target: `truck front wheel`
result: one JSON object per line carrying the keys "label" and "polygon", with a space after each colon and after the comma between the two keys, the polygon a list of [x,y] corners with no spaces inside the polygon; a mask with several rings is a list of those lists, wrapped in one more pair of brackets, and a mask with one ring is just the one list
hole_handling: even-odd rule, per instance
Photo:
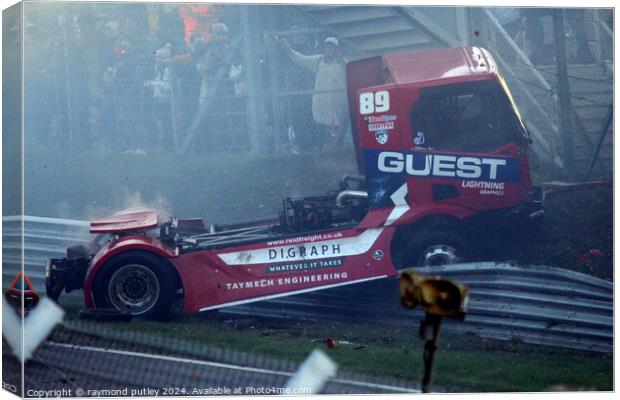
{"label": "truck front wheel", "polygon": [[175,296],[175,272],[158,257],[149,253],[136,251],[121,254],[110,260],[97,275],[93,288],[96,306],[100,308],[112,308],[129,313],[133,316],[147,318],[157,318],[165,316],[169,311]]}
{"label": "truck front wheel", "polygon": [[465,238],[460,234],[456,228],[447,227],[443,227],[439,229],[429,229],[421,231],[416,234],[404,253],[403,262],[403,267],[437,266],[469,261],[472,256],[472,252],[471,247]]}

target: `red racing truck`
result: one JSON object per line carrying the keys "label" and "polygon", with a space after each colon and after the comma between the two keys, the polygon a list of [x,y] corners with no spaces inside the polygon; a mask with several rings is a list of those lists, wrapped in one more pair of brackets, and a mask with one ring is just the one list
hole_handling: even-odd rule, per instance
{"label": "red racing truck", "polygon": [[83,289],[86,309],[113,309],[136,316],[149,317],[166,315],[175,299],[182,297],[185,314],[394,276],[401,267],[447,264],[472,259],[477,249],[501,227],[521,227],[543,215],[542,202],[531,182],[528,158],[529,136],[508,89],[491,55],[483,48],[470,47],[391,54],[348,63],[347,80],[352,127],[360,175],[345,175],[338,190],[322,196],[284,200],[279,219],[225,226],[205,225],[201,219],[179,219],[159,220],[155,210],[132,209],[90,222],[90,232],[97,235],[90,250],[80,245],[68,248],[66,258],[49,260],[46,270],[47,295],[57,300],[62,291]]}

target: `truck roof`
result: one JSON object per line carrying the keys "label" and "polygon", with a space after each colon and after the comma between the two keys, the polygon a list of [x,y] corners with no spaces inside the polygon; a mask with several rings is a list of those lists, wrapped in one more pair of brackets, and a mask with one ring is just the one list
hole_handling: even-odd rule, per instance
{"label": "truck roof", "polygon": [[445,48],[421,51],[390,54],[383,56],[385,66],[389,72],[390,82],[401,84],[434,80],[460,76],[468,76],[495,73],[496,69],[495,62],[490,54],[484,49],[477,47],[467,48]]}

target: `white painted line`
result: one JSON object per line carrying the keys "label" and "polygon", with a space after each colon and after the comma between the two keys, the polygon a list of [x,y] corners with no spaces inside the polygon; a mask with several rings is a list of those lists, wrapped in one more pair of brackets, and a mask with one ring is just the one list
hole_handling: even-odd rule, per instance
{"label": "white painted line", "polygon": [[203,308],[198,311],[200,312],[220,308],[240,305],[255,302],[304,293],[347,285],[369,281],[388,277],[388,275],[382,275],[374,277],[366,278],[356,280],[348,281],[335,284],[320,286],[298,290],[298,291],[287,292],[264,296],[251,298],[249,299],[220,304]]}
{"label": "white painted line", "polygon": [[[85,346],[47,341],[44,345],[54,346],[71,349],[128,356],[138,357],[190,364],[222,368],[240,371],[276,375],[290,377],[295,374],[289,372],[277,371],[260,368],[241,366],[216,362],[171,356],[159,355],[139,352],[89,346]],[[412,389],[395,386],[378,384],[344,379],[330,379],[331,382],[363,387],[388,390],[406,393],[420,393],[419,390]]]}
{"label": "white painted line", "polygon": [[91,346],[85,346],[62,343],[52,342],[49,341],[44,343],[48,345],[79,350],[113,354],[161,360],[175,362],[192,364],[243,371],[260,373],[277,375],[291,377],[293,373],[278,371],[274,371],[265,369],[239,366],[231,364],[227,364],[208,361],[161,355],[114,349],[106,348],[102,348]]}
{"label": "white painted line", "polygon": [[396,386],[388,385],[377,384],[351,380],[343,379],[330,379],[330,382],[340,383],[343,384],[352,385],[371,388],[388,390],[400,392],[405,393],[421,393],[420,390],[401,387]]}

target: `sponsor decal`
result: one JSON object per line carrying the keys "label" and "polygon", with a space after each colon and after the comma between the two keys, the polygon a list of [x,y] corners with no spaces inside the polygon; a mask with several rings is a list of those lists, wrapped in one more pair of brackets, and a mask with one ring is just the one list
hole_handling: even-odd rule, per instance
{"label": "sponsor decal", "polygon": [[290,272],[304,271],[318,269],[339,267],[344,264],[344,258],[332,258],[330,259],[319,260],[313,261],[301,261],[297,262],[273,264],[268,266],[266,270],[267,274]]}
{"label": "sponsor decal", "polygon": [[414,139],[414,143],[416,146],[420,146],[424,144],[425,142],[425,137],[423,132],[422,131],[418,131],[416,134],[416,136]]}
{"label": "sponsor decal", "polygon": [[264,279],[249,281],[234,282],[225,284],[226,289],[235,291],[237,290],[262,288],[278,286],[287,286],[308,283],[327,283],[335,281],[344,280],[348,279],[348,273],[343,271],[343,272],[324,273],[316,274],[309,274],[301,276],[295,276],[270,279]]}
{"label": "sponsor decal", "polygon": [[409,153],[389,151],[366,150],[364,154],[366,170],[369,175],[396,174],[408,176],[458,178],[470,180],[509,182],[517,182],[521,180],[518,160],[514,158],[482,157],[422,152]]}
{"label": "sponsor decal", "polygon": [[259,279],[261,280],[246,281],[240,282],[226,283],[226,288],[230,290],[248,289],[263,288],[275,286],[275,279]]}
{"label": "sponsor decal", "polygon": [[373,252],[373,258],[378,261],[382,259],[383,259],[384,255],[383,251],[379,249],[378,249]]}
{"label": "sponsor decal", "polygon": [[284,259],[294,259],[298,258],[304,259],[309,256],[330,256],[340,254],[341,251],[340,244],[322,244],[320,245],[307,245],[301,246],[276,249],[269,249],[269,260]]}
{"label": "sponsor decal", "polygon": [[476,181],[462,181],[461,187],[465,188],[474,189],[480,189],[480,195],[486,195],[503,196],[505,186],[504,182],[498,182]]}
{"label": "sponsor decal", "polygon": [[365,122],[368,124],[386,122],[396,121],[397,118],[396,115],[381,115],[379,116],[368,116],[364,117]]}
{"label": "sponsor decal", "polygon": [[410,208],[407,202],[406,198],[408,191],[407,183],[405,181],[390,197],[391,201],[393,202],[394,206],[390,214],[387,218],[385,224],[387,226],[391,225],[409,210]]}
{"label": "sponsor decal", "polygon": [[389,111],[390,107],[390,99],[389,92],[385,90],[374,92],[365,92],[360,94],[359,99],[359,113],[362,115],[367,115],[375,113],[380,113]]}
{"label": "sponsor decal", "polygon": [[218,254],[218,257],[225,263],[230,265],[267,264],[285,261],[295,261],[331,258],[338,256],[342,257],[366,253],[373,245],[383,230],[382,228],[372,228],[366,230],[358,236],[315,242],[306,244],[302,243],[297,245],[255,249]]}
{"label": "sponsor decal", "polygon": [[369,131],[374,132],[372,131],[390,130],[394,129],[394,122],[390,121],[391,122],[387,122],[373,123],[368,125],[368,127]]}
{"label": "sponsor decal", "polygon": [[383,145],[383,144],[387,143],[388,139],[389,139],[388,132],[387,130],[383,130],[375,132],[375,136],[376,140],[378,143]]}
{"label": "sponsor decal", "polygon": [[331,232],[327,233],[319,233],[306,236],[300,236],[291,238],[281,239],[274,241],[267,242],[267,246],[273,247],[271,246],[290,245],[300,243],[304,243],[317,241],[334,239],[343,237],[343,232]]}

